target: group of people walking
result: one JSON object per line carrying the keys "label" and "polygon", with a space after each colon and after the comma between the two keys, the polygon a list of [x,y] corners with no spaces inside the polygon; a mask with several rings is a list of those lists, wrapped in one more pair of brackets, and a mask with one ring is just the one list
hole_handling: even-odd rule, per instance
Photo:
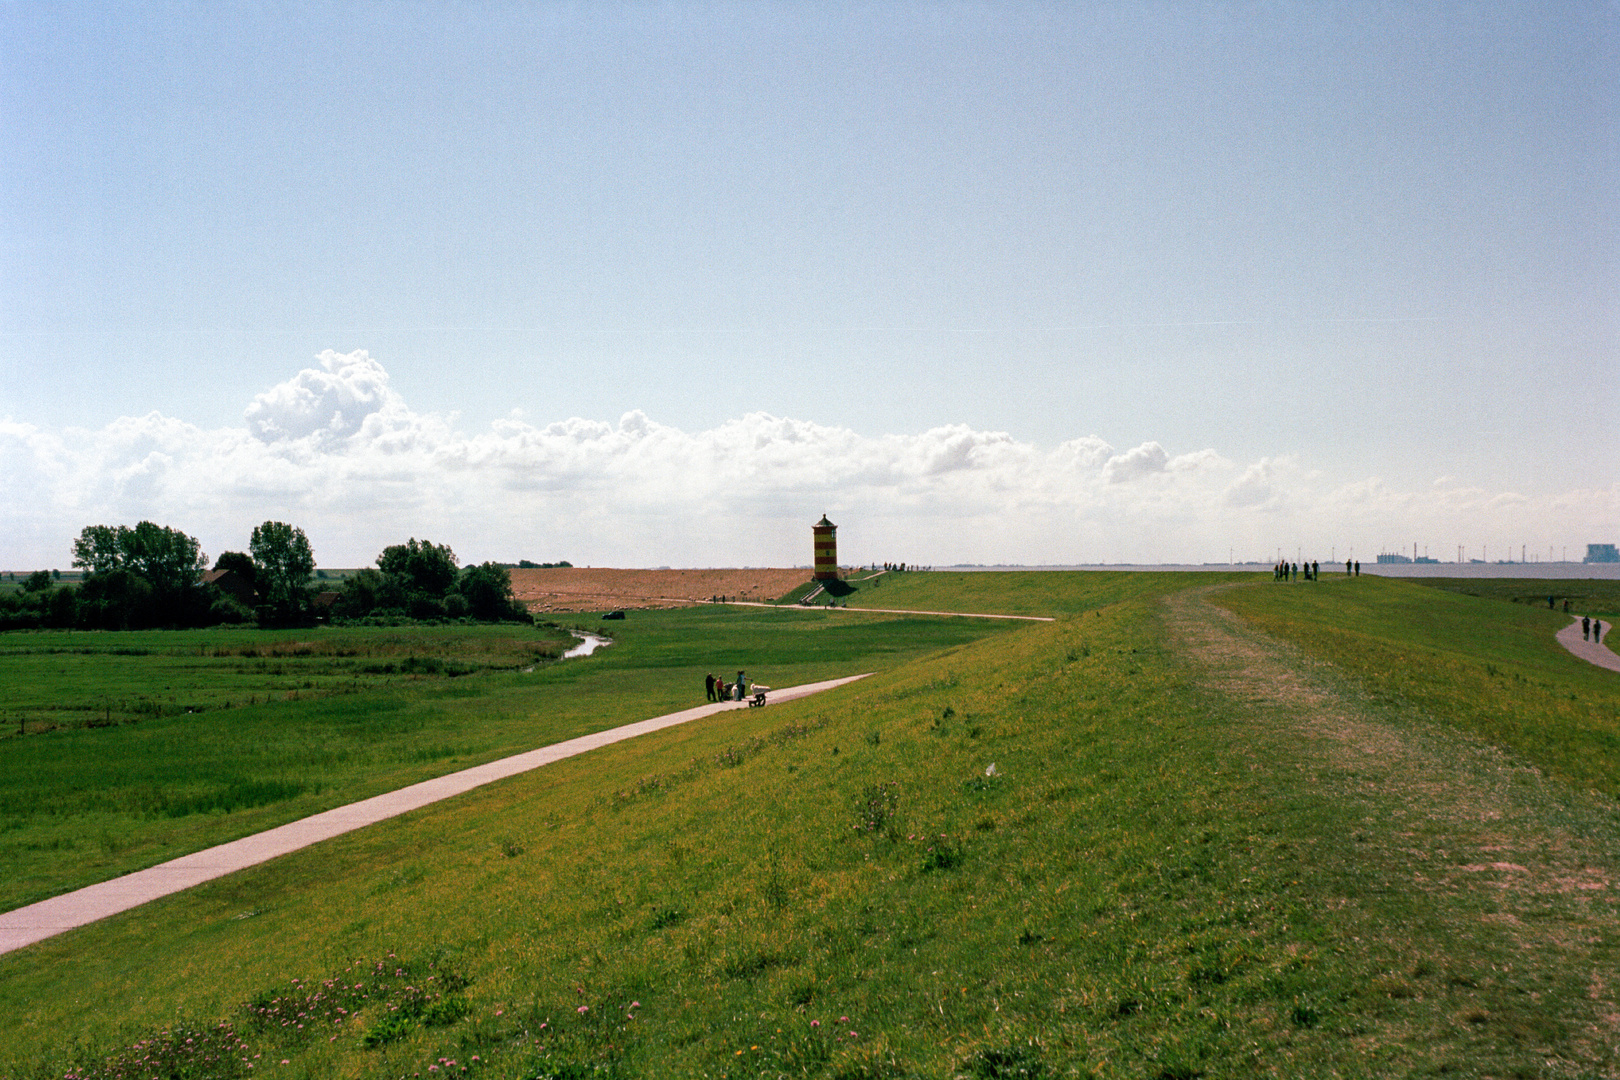
{"label": "group of people walking", "polygon": [[[1284,560],[1275,564],[1273,568],[1273,581],[1286,581],[1297,580],[1302,572],[1305,580],[1319,580],[1319,562],[1309,561],[1294,563]],[[1346,561],[1345,568],[1345,576],[1359,576],[1359,561]]]}
{"label": "group of people walking", "polygon": [[1581,622],[1583,637],[1583,641],[1589,641],[1601,644],[1603,627],[1601,621],[1584,615]]}
{"label": "group of people walking", "polygon": [[746,695],[748,682],[744,671],[738,670],[736,682],[728,683],[713,674],[707,674],[705,680],[707,700],[711,702],[734,701],[743,701]]}

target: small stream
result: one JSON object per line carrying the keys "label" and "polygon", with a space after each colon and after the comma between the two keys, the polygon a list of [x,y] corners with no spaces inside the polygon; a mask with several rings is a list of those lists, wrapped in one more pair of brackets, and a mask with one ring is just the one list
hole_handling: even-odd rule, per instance
{"label": "small stream", "polygon": [[562,659],[582,657],[591,655],[598,648],[613,644],[611,639],[576,630],[570,630],[571,634],[579,639],[579,643],[562,654]]}

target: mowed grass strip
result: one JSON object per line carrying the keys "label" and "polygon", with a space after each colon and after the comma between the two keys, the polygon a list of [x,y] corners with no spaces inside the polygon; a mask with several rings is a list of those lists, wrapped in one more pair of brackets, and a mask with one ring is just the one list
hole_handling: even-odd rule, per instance
{"label": "mowed grass strip", "polygon": [[861,672],[996,631],[1000,627],[873,615],[841,619],[824,613],[705,608],[635,614],[607,630],[616,643],[587,659],[554,662],[559,631],[512,626],[106,634],[0,634],[0,681],[43,710],[49,702],[159,701],[167,710],[125,711],[125,721],[103,725],[98,710],[59,711],[49,727],[8,728],[0,738],[0,910],[11,908],[454,770],[701,703],[704,671],[730,675],[743,666],[763,683],[780,686]]}
{"label": "mowed grass strip", "polygon": [[[1525,952],[1493,889],[1436,889],[1411,878],[1405,796],[1316,757],[1324,738],[1300,721],[1323,706],[1258,700],[1235,674],[1183,653],[1188,627],[1167,619],[1158,597],[1187,586],[1186,576],[1135,575],[1136,594],[1061,620],[948,646],[821,698],[726,715],[556,765],[0,958],[0,1006],[10,1019],[11,1075],[60,1075],[70,1063],[93,1064],[178,1020],[236,1024],[247,1060],[290,1077],[437,1075],[659,1077],[1205,1076],[1594,1075],[1613,1065],[1591,1023],[1612,1001],[1567,954]],[[344,976],[391,955],[418,974],[451,973],[454,990],[406,1017],[380,1000],[298,1030],[254,1027],[246,1002],[298,999],[309,981]],[[1356,723],[1396,732],[1404,719],[1375,709]],[[1563,908],[1541,916],[1575,933]],[[1579,810],[1554,797],[1566,828]]]}
{"label": "mowed grass strip", "polygon": [[[1293,642],[1354,676],[1373,695],[1408,704],[1504,748],[1556,776],[1612,796],[1620,795],[1620,676],[1574,657],[1554,639],[1569,622],[1567,614],[1546,609],[1544,598],[1552,587],[1542,582],[1472,582],[1485,596],[1403,580],[1365,576],[1353,579],[1329,577],[1320,582],[1266,583],[1213,594],[1212,601],[1281,639]],[[1505,598],[1543,596],[1542,605],[1504,603]],[[1602,581],[1585,585],[1601,594]]]}

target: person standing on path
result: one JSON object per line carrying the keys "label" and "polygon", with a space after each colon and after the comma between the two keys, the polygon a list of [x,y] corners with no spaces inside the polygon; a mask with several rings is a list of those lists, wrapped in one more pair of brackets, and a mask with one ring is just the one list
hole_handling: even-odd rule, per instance
{"label": "person standing on path", "polygon": [[735,686],[735,700],[740,701],[744,700],[746,692],[746,677],[744,671],[739,669]]}
{"label": "person standing on path", "polygon": [[1589,616],[1583,616],[1582,621],[1582,627],[1583,641],[1590,641],[1590,636],[1591,621]]}
{"label": "person standing on path", "polygon": [[710,703],[716,701],[715,684],[715,676],[710,672],[705,678],[706,694],[707,699]]}
{"label": "person standing on path", "polygon": [[1603,626],[1599,619],[1593,619],[1593,626],[1592,641],[1601,645],[1601,638]]}

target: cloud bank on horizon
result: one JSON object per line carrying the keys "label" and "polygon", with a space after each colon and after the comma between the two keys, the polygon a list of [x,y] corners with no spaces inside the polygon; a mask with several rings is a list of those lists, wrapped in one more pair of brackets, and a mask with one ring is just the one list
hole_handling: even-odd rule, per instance
{"label": "cloud bank on horizon", "polygon": [[0,524],[6,569],[67,566],[72,540],[84,526],[153,520],[198,535],[209,554],[244,549],[252,526],[271,518],[303,526],[325,567],[369,565],[383,546],[414,536],[450,544],[465,561],[567,559],[578,565],[695,566],[808,564],[810,525],[825,511],[839,526],[844,561],[1045,564],[1270,560],[1278,550],[1321,560],[1422,544],[1448,562],[1463,543],[1469,556],[1548,556],[1600,538],[1620,515],[1620,485],[1532,496],[1456,485],[1443,477],[1424,490],[1398,490],[1373,477],[1332,477],[1291,455],[1233,462],[1216,447],[1173,451],[1153,441],[1121,449],[1090,433],[1048,448],[959,424],[876,438],[811,421],[754,412],[690,433],[633,410],[614,422],[576,417],[537,426],[518,411],[477,431],[461,431],[456,415],[417,411],[391,385],[386,367],[363,351],[326,352],[309,368],[253,397],[241,427],[206,429],[157,412],[118,419],[102,428],[50,430],[11,418],[0,420]]}

